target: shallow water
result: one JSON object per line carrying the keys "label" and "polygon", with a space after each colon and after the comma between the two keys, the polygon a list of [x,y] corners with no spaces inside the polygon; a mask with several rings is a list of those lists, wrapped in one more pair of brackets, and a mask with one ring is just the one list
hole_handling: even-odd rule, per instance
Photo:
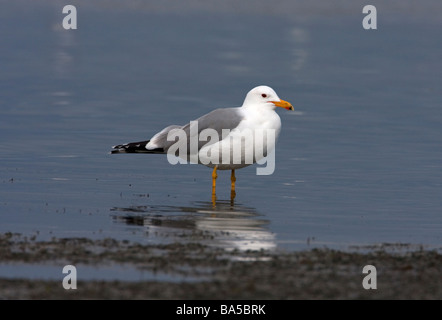
{"label": "shallow water", "polygon": [[[196,281],[197,278],[187,277],[182,275],[178,276],[159,272],[153,272],[146,270],[141,270],[129,265],[113,264],[106,266],[95,266],[80,264],[76,264],[76,275],[83,281],[93,280],[100,281],[112,281],[116,279],[129,282],[148,281],[165,281],[170,282],[181,281],[179,282],[188,281],[186,282]],[[64,277],[71,276],[69,271],[62,273],[64,265],[40,264],[0,263],[0,274],[2,278],[16,279],[43,280],[58,280],[62,282]],[[198,278],[199,282],[202,279]]]}
{"label": "shallow water", "polygon": [[[361,28],[362,13],[337,10],[333,15],[308,15],[298,19],[285,15],[223,11],[184,13],[142,10],[131,6],[116,8],[79,4],[79,29],[68,31],[61,28],[61,8],[50,1],[24,8],[18,4],[3,4],[0,33],[0,83],[0,232],[17,232],[43,240],[55,237],[78,237],[126,239],[144,243],[166,243],[176,241],[194,241],[230,249],[276,249],[298,250],[319,246],[344,249],[356,245],[367,245],[383,242],[421,244],[429,248],[442,244],[442,117],[440,20],[433,15],[435,3],[412,19],[407,19],[406,8],[396,14],[393,7],[380,19],[378,31],[367,31]],[[165,157],[154,155],[108,155],[111,145],[148,138],[169,124],[183,124],[214,108],[240,106],[248,90],[262,83],[274,88],[282,99],[292,102],[296,112],[279,111],[283,126],[276,153],[276,170],[271,176],[257,176],[255,166],[237,171],[237,197],[230,201],[230,176],[228,172],[219,172],[216,207],[211,200],[211,169],[195,165],[170,165]]]}

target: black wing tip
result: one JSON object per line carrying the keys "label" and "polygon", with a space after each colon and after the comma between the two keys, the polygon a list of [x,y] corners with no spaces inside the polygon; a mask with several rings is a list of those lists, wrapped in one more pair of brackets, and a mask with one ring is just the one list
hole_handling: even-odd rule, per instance
{"label": "black wing tip", "polygon": [[162,148],[158,148],[151,150],[146,149],[146,147],[147,143],[151,140],[136,142],[135,142],[123,144],[113,146],[111,151],[110,154],[131,153],[164,153],[164,149]]}
{"label": "black wing tip", "polygon": [[133,149],[131,145],[131,143],[126,143],[128,144],[123,144],[112,146],[112,151],[111,149],[110,154],[126,153],[130,153],[130,149]]}

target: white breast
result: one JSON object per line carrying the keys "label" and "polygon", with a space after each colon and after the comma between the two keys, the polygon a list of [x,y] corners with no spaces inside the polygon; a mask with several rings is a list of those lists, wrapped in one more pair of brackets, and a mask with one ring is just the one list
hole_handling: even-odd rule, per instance
{"label": "white breast", "polygon": [[243,168],[259,161],[269,153],[274,150],[281,127],[281,121],[279,115],[273,110],[264,110],[260,113],[244,111],[244,118],[235,130],[230,131],[230,133],[220,141],[207,147],[203,147],[199,152],[200,163],[204,164],[210,167],[217,165],[219,170],[227,170]]}

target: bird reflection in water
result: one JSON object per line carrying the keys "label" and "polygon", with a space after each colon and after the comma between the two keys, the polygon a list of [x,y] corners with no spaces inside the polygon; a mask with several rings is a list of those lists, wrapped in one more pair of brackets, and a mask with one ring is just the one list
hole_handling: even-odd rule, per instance
{"label": "bird reflection in water", "polygon": [[221,200],[209,202],[195,202],[193,206],[178,206],[156,205],[134,206],[123,208],[116,207],[111,209],[115,220],[133,226],[143,226],[146,230],[145,235],[150,238],[161,243],[173,241],[181,241],[198,242],[205,245],[220,247],[230,250],[270,250],[276,248],[275,235],[268,230],[269,220],[263,219],[261,215],[257,213],[255,208],[233,204],[233,197],[229,200]]}

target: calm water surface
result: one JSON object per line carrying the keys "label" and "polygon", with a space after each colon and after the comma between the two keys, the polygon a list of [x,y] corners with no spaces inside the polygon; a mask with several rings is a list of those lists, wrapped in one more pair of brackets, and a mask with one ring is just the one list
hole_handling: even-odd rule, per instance
{"label": "calm water surface", "polygon": [[[400,16],[383,17],[377,31],[366,31],[361,27],[362,13],[339,13],[332,17],[298,19],[258,13],[181,14],[124,8],[120,10],[79,5],[79,29],[72,32],[61,28],[61,7],[57,5],[35,5],[28,9],[12,4],[4,5],[1,16],[0,41],[0,232],[17,232],[43,240],[58,237],[118,238],[145,243],[164,243],[176,241],[196,241],[229,249],[276,249],[296,250],[314,247],[346,248],[383,242],[421,244],[427,247],[440,247],[442,240],[442,64],[441,19],[410,19]],[[276,170],[272,176],[257,176],[255,166],[237,171],[237,198],[230,201],[230,172],[219,173],[216,206],[211,203],[211,169],[195,165],[170,166],[165,156],[109,155],[110,147],[115,144],[149,138],[168,124],[184,124],[217,107],[239,106],[250,89],[262,83],[273,87],[282,99],[292,102],[296,112],[279,110],[283,126],[276,152]]]}

